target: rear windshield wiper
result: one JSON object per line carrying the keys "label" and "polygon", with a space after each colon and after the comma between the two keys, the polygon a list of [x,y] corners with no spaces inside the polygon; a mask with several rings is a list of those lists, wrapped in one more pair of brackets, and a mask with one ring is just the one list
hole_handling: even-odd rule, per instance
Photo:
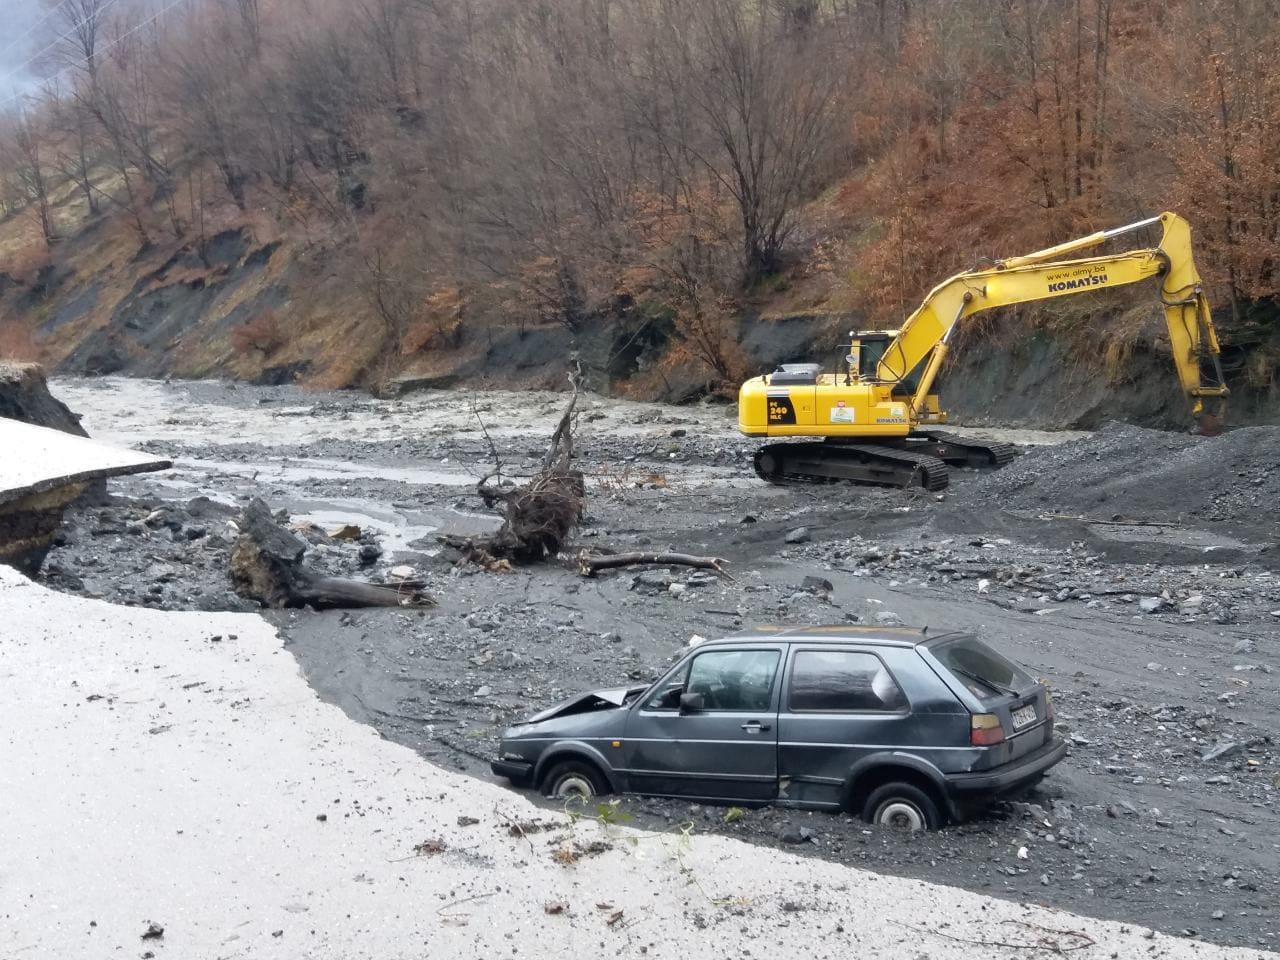
{"label": "rear windshield wiper", "polygon": [[997,692],[1016,697],[1020,695],[1017,690],[1010,687],[1004,686],[978,674],[966,670],[958,667],[953,666],[949,668],[954,672],[985,685]]}

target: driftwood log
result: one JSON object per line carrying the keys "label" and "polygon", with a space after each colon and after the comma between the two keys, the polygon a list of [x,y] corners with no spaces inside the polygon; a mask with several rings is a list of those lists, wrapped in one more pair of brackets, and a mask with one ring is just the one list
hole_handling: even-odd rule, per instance
{"label": "driftwood log", "polygon": [[408,581],[394,588],[360,581],[318,575],[302,562],[307,542],[280,526],[263,500],[253,499],[238,520],[240,532],[231,555],[230,576],[236,591],[241,595],[276,608],[311,606],[317,608],[343,608],[389,606],[432,606],[435,602],[420,592],[420,584]]}
{"label": "driftwood log", "polygon": [[600,555],[591,555],[584,551],[578,558],[581,573],[585,576],[592,577],[599,571],[637,565],[660,566],[673,566],[678,565],[711,570],[724,579],[734,580],[723,567],[728,562],[722,558],[698,556],[680,553],[653,553],[635,552]]}

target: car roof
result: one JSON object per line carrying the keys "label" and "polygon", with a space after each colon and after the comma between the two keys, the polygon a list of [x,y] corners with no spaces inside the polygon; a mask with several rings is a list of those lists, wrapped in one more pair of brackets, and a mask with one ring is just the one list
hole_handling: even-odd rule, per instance
{"label": "car roof", "polygon": [[740,643],[744,641],[778,641],[833,644],[854,642],[862,644],[903,647],[913,647],[945,637],[958,635],[957,631],[928,634],[928,628],[866,626],[841,624],[834,625],[800,626],[758,625],[729,636],[707,641],[699,646],[726,643]]}

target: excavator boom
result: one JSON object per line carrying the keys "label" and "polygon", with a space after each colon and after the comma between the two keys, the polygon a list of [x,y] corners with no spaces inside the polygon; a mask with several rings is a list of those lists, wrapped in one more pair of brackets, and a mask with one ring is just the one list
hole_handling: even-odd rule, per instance
{"label": "excavator boom", "polygon": [[[925,433],[921,428],[947,422],[932,388],[947,356],[953,334],[967,317],[992,308],[1104,290],[1156,278],[1180,388],[1204,433],[1219,430],[1228,392],[1222,377],[1217,336],[1193,257],[1189,224],[1175,213],[1167,213],[955,275],[935,287],[868,368],[844,374],[821,375],[815,365],[802,365],[807,373],[788,368],[745,383],[740,393],[739,428],[748,435],[821,437],[833,442],[829,451],[810,444],[773,445],[757,456],[757,471],[767,479],[853,479],[874,482],[917,482],[936,488],[945,484],[944,473],[931,464],[920,465],[919,454],[972,464],[976,457],[958,437]],[[1158,247],[1072,258],[1120,235],[1159,225],[1163,231]],[[880,471],[863,469],[887,449],[913,454],[912,463],[898,463]],[[1008,457],[999,446],[977,444],[976,459],[997,465]],[[861,441],[878,445],[863,458],[856,449]],[[1217,399],[1214,412],[1206,411],[1207,399]],[[789,459],[804,466],[792,470]]]}

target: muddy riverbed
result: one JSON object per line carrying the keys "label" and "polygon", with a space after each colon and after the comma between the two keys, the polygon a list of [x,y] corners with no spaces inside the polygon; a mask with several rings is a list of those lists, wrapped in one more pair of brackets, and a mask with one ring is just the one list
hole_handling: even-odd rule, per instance
{"label": "muddy riverbed", "polygon": [[[404,563],[425,579],[440,606],[432,611],[270,612],[312,686],[353,716],[441,764],[482,777],[502,726],[580,689],[654,678],[696,635],[713,637],[755,623],[895,623],[977,630],[1049,681],[1072,754],[1035,793],[969,824],[914,838],[873,831],[846,817],[761,809],[726,823],[724,808],[627,798],[621,809],[649,827],[724,833],[894,874],[917,877],[1231,944],[1277,947],[1280,933],[1280,755],[1275,718],[1280,710],[1280,590],[1274,504],[1264,502],[1277,476],[1273,454],[1221,477],[1188,468],[1199,487],[1128,498],[1111,476],[1105,498],[1090,499],[1102,453],[1125,445],[1123,433],[1102,436],[1005,433],[1031,452],[1012,466],[1027,483],[1053,468],[1051,503],[961,470],[945,496],[840,487],[770,488],[750,475],[751,446],[722,407],[673,408],[593,398],[583,405],[578,453],[590,487],[580,547],[675,549],[729,559],[733,582],[686,570],[621,571],[584,580],[569,563],[495,575],[453,565],[435,537],[489,530],[496,522],[468,491],[492,465],[486,429],[508,473],[517,476],[539,457],[564,400],[555,394],[421,394],[397,401],[211,383],[175,384],[110,379],[54,383],[93,436],[123,441],[176,460],[170,474],[121,480],[112,504],[77,511],[45,567],[49,585],[122,603],[178,609],[249,609],[224,576],[234,515],[250,496],[260,496],[308,532],[311,562],[329,571],[379,580]],[[1063,478],[1076,460],[1090,465],[1086,488]],[[347,523],[361,528],[350,541],[323,535]],[[1206,510],[1176,509],[1198,497]]]}

